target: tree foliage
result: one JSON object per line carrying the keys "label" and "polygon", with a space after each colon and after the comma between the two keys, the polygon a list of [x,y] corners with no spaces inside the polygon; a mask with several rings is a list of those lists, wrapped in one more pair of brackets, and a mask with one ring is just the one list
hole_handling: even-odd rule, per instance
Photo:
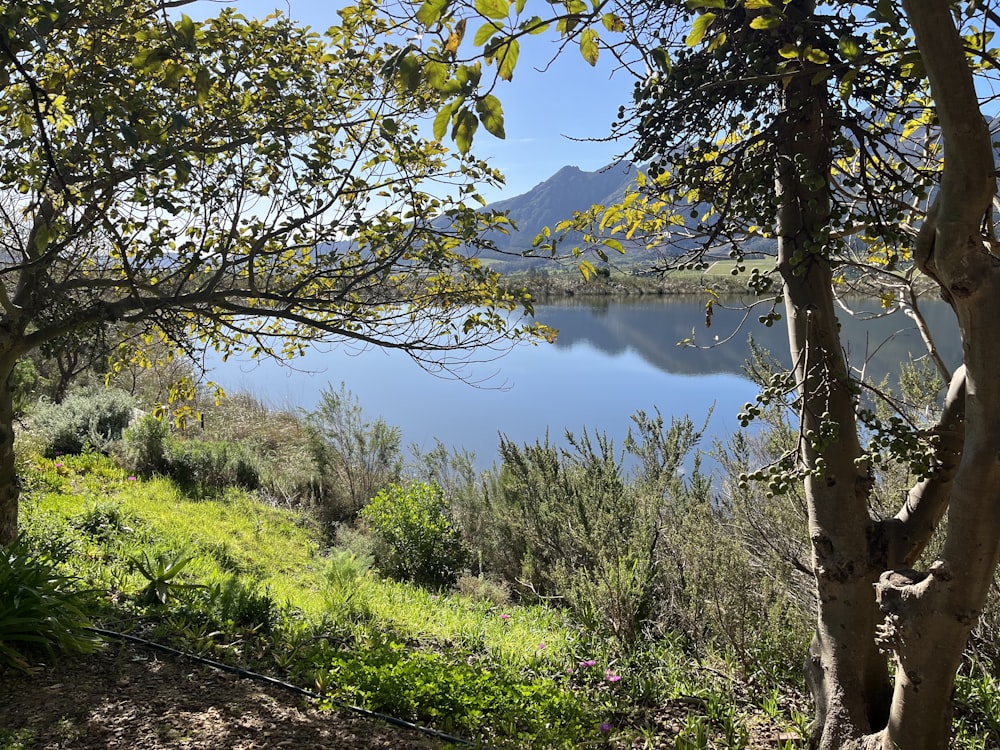
{"label": "tree foliage", "polygon": [[[35,348],[67,346],[110,328],[165,340],[173,350],[245,350],[258,355],[294,356],[311,340],[326,339],[402,349],[430,369],[458,367],[475,347],[499,347],[546,332],[516,314],[531,307],[528,295],[507,289],[475,256],[485,229],[503,220],[475,210],[476,185],[500,179],[484,162],[457,156],[420,134],[418,119],[440,103],[440,95],[426,84],[400,91],[394,76],[400,52],[370,3],[342,10],[338,24],[322,36],[279,15],[253,21],[230,9],[203,21],[176,12],[182,3],[58,0],[6,3],[0,18],[0,282],[0,382],[6,383],[16,361]],[[9,397],[0,390],[0,542],[10,542],[17,531]],[[149,346],[130,347],[130,353],[149,365]]]}

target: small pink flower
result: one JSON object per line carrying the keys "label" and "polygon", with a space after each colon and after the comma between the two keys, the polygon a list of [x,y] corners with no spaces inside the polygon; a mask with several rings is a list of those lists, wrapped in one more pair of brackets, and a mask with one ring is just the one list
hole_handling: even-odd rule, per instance
{"label": "small pink flower", "polygon": [[500,619],[505,620],[505,621],[510,619],[511,615],[507,613],[504,613],[500,615]]}
{"label": "small pink flower", "polygon": [[54,464],[55,469],[56,468],[61,468],[65,465],[63,464],[64,463],[58,462]]}
{"label": "small pink flower", "polygon": [[585,660],[578,663],[581,668],[588,668],[592,667],[596,665],[596,660]]}
{"label": "small pink flower", "polygon": [[610,670],[606,670],[605,675],[605,680],[610,683],[615,683],[621,680],[621,676],[617,674]]}
{"label": "small pink flower", "polygon": [[129,481],[137,481],[137,477],[135,476],[128,476],[127,479]]}
{"label": "small pink flower", "polygon": [[540,642],[537,647],[539,651],[543,650],[546,648],[546,644],[544,642]]}

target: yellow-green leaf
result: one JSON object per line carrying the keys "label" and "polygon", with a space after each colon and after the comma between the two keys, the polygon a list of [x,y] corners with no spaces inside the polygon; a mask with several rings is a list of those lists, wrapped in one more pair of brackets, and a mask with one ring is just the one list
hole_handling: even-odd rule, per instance
{"label": "yellow-green leaf", "polygon": [[761,30],[766,30],[778,27],[781,23],[781,17],[773,14],[768,14],[753,18],[749,24],[751,28]]}
{"label": "yellow-green leaf", "polygon": [[625,30],[625,25],[621,18],[617,14],[611,13],[605,13],[602,17],[602,23],[609,32],[620,33]]}
{"label": "yellow-green leaf", "polygon": [[779,49],[779,54],[782,58],[789,59],[798,59],[799,55],[799,51],[798,46],[792,43],[787,43]]}
{"label": "yellow-green leaf", "polygon": [[514,70],[518,61],[519,53],[519,44],[516,39],[512,39],[505,44],[497,56],[498,62],[498,74],[501,79],[509,81],[512,80]]}
{"label": "yellow-green leaf", "polygon": [[508,0],[475,0],[475,7],[478,12],[487,18],[498,19],[504,19],[508,17],[510,6]]}
{"label": "yellow-green leaf", "polygon": [[196,74],[195,86],[197,103],[202,104],[207,101],[211,85],[210,71],[205,67],[201,67]]}
{"label": "yellow-green leaf", "polygon": [[697,10],[707,8],[726,9],[725,0],[687,0],[685,6],[690,10]]}
{"label": "yellow-green leaf", "polygon": [[698,17],[695,21],[690,32],[685,40],[686,46],[694,47],[701,43],[704,38],[709,27],[715,20],[717,14],[710,12],[706,12]]}
{"label": "yellow-green leaf", "polygon": [[804,52],[804,57],[806,60],[815,64],[822,65],[826,64],[829,60],[829,55],[824,51],[814,47],[808,46]]}
{"label": "yellow-green leaf", "polygon": [[495,34],[502,29],[502,26],[493,22],[487,22],[480,27],[475,34],[473,42],[475,46],[482,46]]}
{"label": "yellow-green leaf", "polygon": [[428,27],[437,23],[442,17],[447,8],[448,0],[426,0],[417,11],[416,18],[421,24]]}
{"label": "yellow-green leaf", "polygon": [[744,0],[744,6],[746,10],[774,9],[775,5],[769,0]]}
{"label": "yellow-green leaf", "polygon": [[599,52],[598,42],[599,38],[596,31],[591,28],[587,28],[582,33],[580,39],[580,48],[582,56],[591,66],[595,66],[598,60]]}
{"label": "yellow-green leaf", "polygon": [[861,55],[861,49],[858,43],[855,39],[848,37],[841,37],[838,44],[839,49],[841,53],[847,60],[852,61]]}
{"label": "yellow-green leaf", "polygon": [[500,139],[505,139],[504,120],[501,104],[498,98],[492,95],[487,95],[476,102],[476,109],[481,123],[489,133]]}

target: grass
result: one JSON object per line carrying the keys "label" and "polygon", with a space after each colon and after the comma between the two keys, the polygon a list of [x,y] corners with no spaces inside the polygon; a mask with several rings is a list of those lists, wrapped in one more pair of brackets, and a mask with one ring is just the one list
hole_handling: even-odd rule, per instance
{"label": "grass", "polygon": [[[105,607],[95,614],[99,623],[113,629],[141,631],[192,651],[230,661],[233,641],[241,641],[240,657],[259,669],[280,672],[305,685],[323,687],[331,696],[503,745],[553,747],[601,742],[600,719],[608,712],[606,683],[582,684],[571,672],[587,654],[581,635],[558,609],[501,605],[452,593],[435,594],[410,585],[380,580],[361,563],[345,579],[314,525],[301,515],[259,504],[243,491],[229,490],[217,499],[192,500],[168,480],[130,478],[107,458],[90,455],[47,459],[33,456],[24,466],[28,488],[23,517],[23,534],[37,544],[57,544],[70,551],[67,573],[79,578],[82,586],[108,591]],[[165,605],[142,598],[150,582],[140,569],[159,556],[168,563],[187,560],[170,580]]]}
{"label": "grass", "polygon": [[[86,455],[51,459],[34,456],[21,464],[26,487],[22,529],[29,543],[66,552],[63,574],[77,578],[81,587],[107,592],[91,616],[101,626],[154,638],[189,651],[277,676],[326,694],[328,702],[345,701],[497,747],[570,748],[607,747],[745,748],[780,733],[802,736],[810,721],[800,685],[788,675],[764,682],[742,674],[739,660],[726,653],[692,653],[683,634],[664,634],[627,651],[580,628],[557,606],[515,604],[379,579],[363,557],[348,549],[330,548],[318,528],[307,516],[265,505],[244,491],[228,489],[215,498],[194,500],[168,480],[131,478],[106,457]],[[996,680],[983,674],[959,681],[955,748],[994,748],[998,738]],[[0,733],[0,748],[31,747],[31,737]],[[159,574],[165,602],[142,595]],[[162,558],[160,573],[149,570]]]}

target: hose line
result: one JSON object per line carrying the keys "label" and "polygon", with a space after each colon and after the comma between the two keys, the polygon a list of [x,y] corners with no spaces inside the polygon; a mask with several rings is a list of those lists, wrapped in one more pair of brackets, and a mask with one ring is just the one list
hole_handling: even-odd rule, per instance
{"label": "hose line", "polygon": [[472,747],[485,747],[466,739],[454,736],[389,715],[355,706],[330,696],[325,696],[278,679],[176,649],[144,638],[95,627],[87,627],[86,630],[106,638],[129,642],[206,665],[216,669],[277,687],[314,700],[325,699],[340,708],[366,717],[382,721],[391,725],[419,732],[425,735],[453,744]]}

